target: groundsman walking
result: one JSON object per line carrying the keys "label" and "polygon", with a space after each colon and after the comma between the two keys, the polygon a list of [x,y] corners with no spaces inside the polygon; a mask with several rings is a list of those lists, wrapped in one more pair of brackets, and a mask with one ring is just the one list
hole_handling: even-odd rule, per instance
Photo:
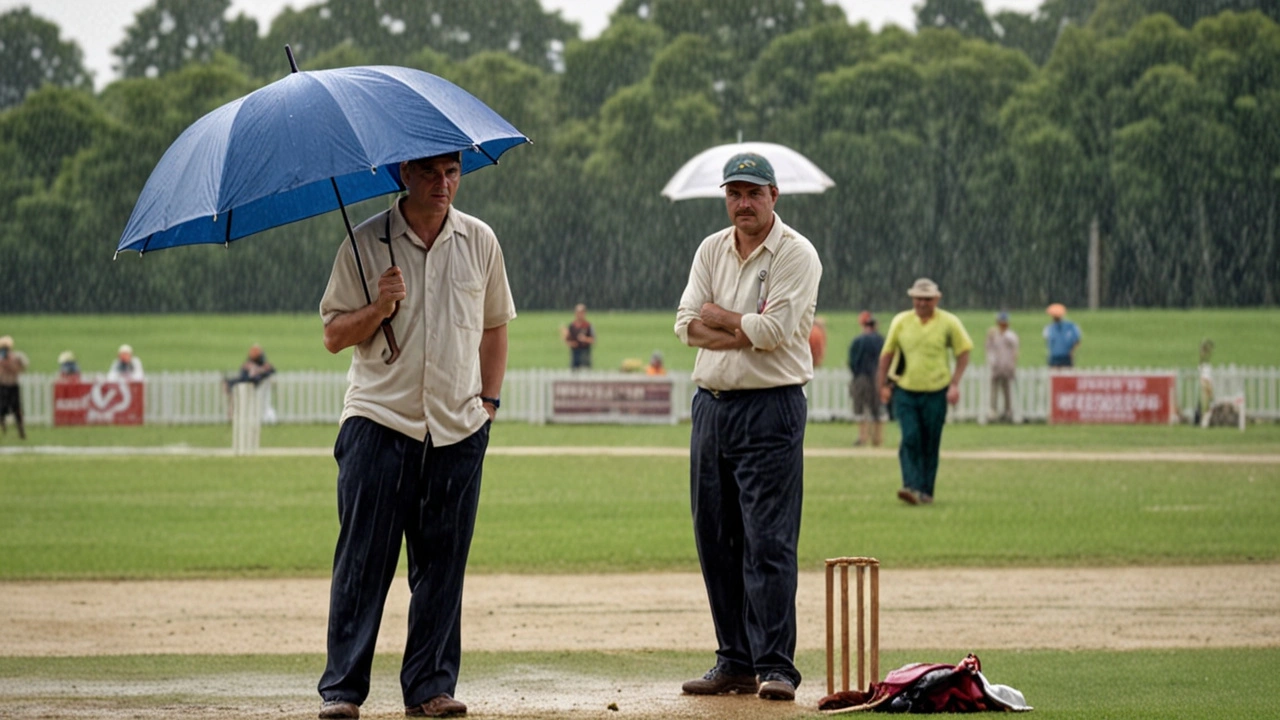
{"label": "groundsman walking", "polygon": [[[957,316],[936,307],[942,295],[936,283],[927,278],[921,278],[907,291],[913,302],[913,310],[900,312],[891,323],[880,359],[876,382],[883,402],[892,402],[901,432],[899,455],[903,485],[897,494],[901,500],[912,505],[932,503],[939,460],[940,445],[948,404],[955,405],[960,399],[960,383],[968,363],[972,341]],[[896,370],[896,388],[888,385],[889,370],[898,357],[903,365]],[[955,357],[955,371],[950,368],[948,351]]]}

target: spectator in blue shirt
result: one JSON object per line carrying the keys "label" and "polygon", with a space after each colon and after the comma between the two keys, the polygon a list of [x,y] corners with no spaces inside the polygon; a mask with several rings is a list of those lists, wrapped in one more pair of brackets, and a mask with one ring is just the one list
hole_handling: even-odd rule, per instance
{"label": "spectator in blue shirt", "polygon": [[1082,334],[1078,326],[1070,320],[1065,319],[1066,309],[1060,302],[1049,305],[1046,311],[1053,321],[1044,328],[1043,335],[1047,343],[1049,367],[1053,368],[1074,367],[1074,353],[1082,339]]}

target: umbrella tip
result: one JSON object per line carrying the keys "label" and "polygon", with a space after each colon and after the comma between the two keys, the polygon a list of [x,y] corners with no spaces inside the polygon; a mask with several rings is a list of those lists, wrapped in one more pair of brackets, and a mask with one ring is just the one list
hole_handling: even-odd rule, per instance
{"label": "umbrella tip", "polygon": [[293,52],[289,44],[285,44],[284,48],[291,68],[291,73],[298,73],[299,69]]}

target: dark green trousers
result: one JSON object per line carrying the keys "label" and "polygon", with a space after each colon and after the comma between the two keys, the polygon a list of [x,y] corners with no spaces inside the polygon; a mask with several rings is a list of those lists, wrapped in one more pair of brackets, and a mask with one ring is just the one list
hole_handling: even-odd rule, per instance
{"label": "dark green trousers", "polygon": [[899,458],[904,486],[930,496],[934,496],[934,488],[938,468],[940,444],[947,411],[946,388],[932,392],[914,392],[895,387],[892,399],[895,415],[900,425],[901,435]]}

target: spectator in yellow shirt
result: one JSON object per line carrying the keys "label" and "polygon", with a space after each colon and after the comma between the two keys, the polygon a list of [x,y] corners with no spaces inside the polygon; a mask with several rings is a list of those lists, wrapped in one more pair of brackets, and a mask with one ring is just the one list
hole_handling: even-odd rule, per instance
{"label": "spectator in yellow shirt", "polygon": [[[937,308],[942,293],[931,279],[920,278],[908,292],[915,309],[900,313],[892,320],[879,361],[877,383],[883,403],[891,402],[901,430],[899,457],[903,481],[897,497],[911,505],[932,503],[939,458],[940,443],[948,405],[959,402],[959,385],[968,363],[972,342],[961,322],[955,315]],[[889,368],[899,357],[896,387],[887,386]],[[955,359],[955,371],[950,368],[948,349]]]}

